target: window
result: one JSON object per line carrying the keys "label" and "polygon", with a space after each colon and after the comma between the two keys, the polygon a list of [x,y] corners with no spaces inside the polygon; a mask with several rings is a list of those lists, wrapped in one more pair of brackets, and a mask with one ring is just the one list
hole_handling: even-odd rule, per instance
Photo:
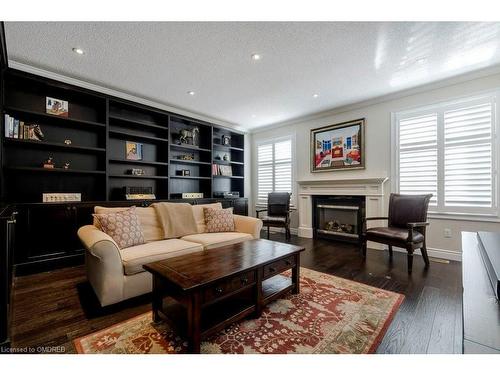
{"label": "window", "polygon": [[433,194],[430,204],[430,211],[441,213],[488,214],[497,214],[497,192],[495,132],[496,128],[496,96],[489,96],[453,103],[447,103],[409,112],[397,113],[393,122],[396,145],[393,173],[395,177],[395,190],[403,194]]}
{"label": "window", "polygon": [[292,193],[293,189],[293,185],[292,181],[293,177],[292,146],[292,138],[274,140],[267,142],[262,142],[257,145],[257,198],[256,200],[258,205],[267,205],[267,201],[268,193],[275,191],[280,192],[288,192]]}

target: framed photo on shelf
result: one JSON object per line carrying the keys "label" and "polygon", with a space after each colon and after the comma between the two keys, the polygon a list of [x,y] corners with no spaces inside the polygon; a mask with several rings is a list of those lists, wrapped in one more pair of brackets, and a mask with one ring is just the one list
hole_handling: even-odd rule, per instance
{"label": "framed photo on shelf", "polygon": [[143,144],[135,142],[126,141],[126,159],[129,160],[139,160],[137,161],[143,160]]}
{"label": "framed photo on shelf", "polygon": [[69,111],[69,105],[68,101],[63,100],[50,97],[46,97],[46,113],[52,115],[62,117],[68,117]]}
{"label": "framed photo on shelf", "polygon": [[327,126],[311,130],[311,172],[316,172],[365,168],[364,155],[364,136],[365,118]]}

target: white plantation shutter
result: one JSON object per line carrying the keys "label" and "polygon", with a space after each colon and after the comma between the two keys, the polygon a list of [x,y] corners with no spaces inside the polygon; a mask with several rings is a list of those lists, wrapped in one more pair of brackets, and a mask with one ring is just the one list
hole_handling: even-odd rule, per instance
{"label": "white plantation shutter", "polygon": [[444,184],[445,206],[478,207],[486,207],[491,208],[493,203],[492,188],[492,114],[493,106],[491,102],[444,112],[444,145],[445,149],[444,164],[445,179]]}
{"label": "white plantation shutter", "polygon": [[437,164],[438,160],[437,153],[437,113],[400,120],[399,129],[399,190],[401,194],[433,194],[430,204],[437,205],[437,176],[438,168]]}
{"label": "white plantation shutter", "polygon": [[286,139],[258,145],[257,150],[257,204],[266,206],[267,202],[268,193],[275,191],[284,192],[292,192],[292,139]]}
{"label": "white plantation shutter", "polygon": [[263,145],[258,145],[258,161],[257,184],[258,184],[257,191],[257,204],[267,204],[267,199],[268,193],[273,192],[273,144],[267,144]]}
{"label": "white plantation shutter", "polygon": [[495,141],[495,106],[496,96],[490,96],[456,103],[444,104],[407,114],[396,114],[396,131],[398,144],[396,166],[398,192],[405,194],[423,194],[432,193],[431,211],[446,213],[467,213],[492,214],[497,213],[497,199],[496,195],[497,177],[495,171],[496,146]]}

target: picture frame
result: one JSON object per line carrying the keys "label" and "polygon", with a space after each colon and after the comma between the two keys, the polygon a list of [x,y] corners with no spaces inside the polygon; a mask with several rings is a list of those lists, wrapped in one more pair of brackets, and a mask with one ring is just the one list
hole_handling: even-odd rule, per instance
{"label": "picture frame", "polygon": [[138,161],[143,160],[143,144],[135,142],[127,141],[126,142],[126,151],[125,149],[126,160],[136,160]]}
{"label": "picture frame", "polygon": [[221,140],[221,144],[224,146],[230,146],[231,144],[231,139],[230,137],[226,135],[222,135]]}
{"label": "picture frame", "polygon": [[364,133],[365,129],[365,118],[353,120],[317,128],[311,130],[311,172],[321,172],[342,170],[365,169],[365,164]]}
{"label": "picture frame", "polygon": [[68,101],[63,100],[50,97],[46,97],[46,113],[55,116],[61,117],[65,117],[67,118],[69,114],[69,105]]}

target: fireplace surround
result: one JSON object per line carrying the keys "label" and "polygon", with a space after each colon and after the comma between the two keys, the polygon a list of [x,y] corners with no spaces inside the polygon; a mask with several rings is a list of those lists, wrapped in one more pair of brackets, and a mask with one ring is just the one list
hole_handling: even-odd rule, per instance
{"label": "fireplace surround", "polygon": [[[385,200],[385,184],[388,179],[387,177],[371,177],[367,178],[333,179],[299,180],[298,203],[299,224],[298,231],[299,237],[314,238],[314,227],[313,198],[323,196],[337,196],[364,197],[365,201],[365,213],[366,217],[376,217],[385,216],[386,211]],[[382,248],[381,245],[369,242],[370,248]],[[379,222],[375,221],[371,223],[375,226],[380,226],[384,225],[383,221]]]}

